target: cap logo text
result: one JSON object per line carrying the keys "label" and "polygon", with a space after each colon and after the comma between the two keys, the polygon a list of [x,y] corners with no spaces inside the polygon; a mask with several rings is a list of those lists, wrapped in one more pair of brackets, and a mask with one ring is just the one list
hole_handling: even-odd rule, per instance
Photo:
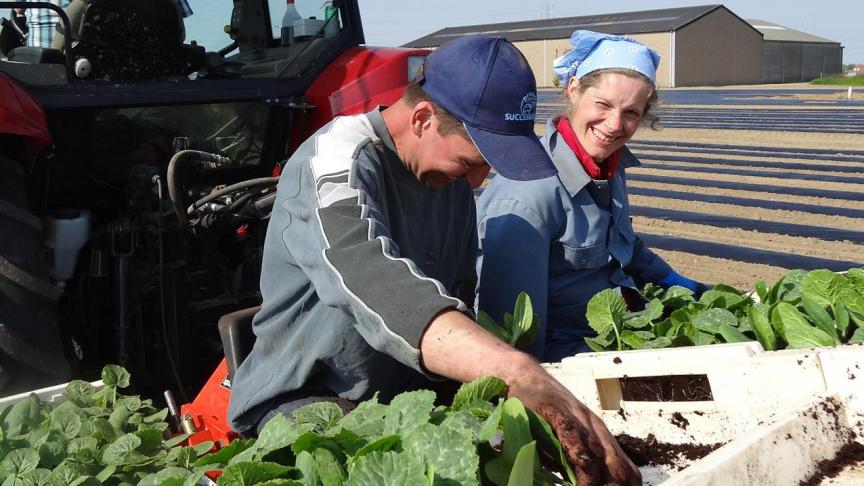
{"label": "cap logo text", "polygon": [[536,93],[530,92],[522,98],[520,108],[520,113],[506,113],[504,117],[505,121],[534,121],[535,119],[537,99],[536,98]]}

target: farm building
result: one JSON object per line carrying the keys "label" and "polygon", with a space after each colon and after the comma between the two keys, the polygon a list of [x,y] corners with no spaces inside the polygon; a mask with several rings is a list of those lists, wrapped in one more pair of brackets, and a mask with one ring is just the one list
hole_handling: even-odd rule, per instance
{"label": "farm building", "polygon": [[643,11],[445,28],[407,43],[406,47],[434,48],[447,41],[463,35],[478,33],[503,36],[515,44],[525,55],[533,69],[539,87],[553,87],[554,75],[551,68],[552,60],[569,49],[569,38],[574,30],[582,29],[614,34],[629,35],[659,52],[663,58],[656,78],[659,87],[744,84],[754,84],[762,81],[762,33],[722,5],[708,5]]}
{"label": "farm building", "polygon": [[756,19],[747,19],[749,23],[763,34],[762,63],[762,82],[767,83],[805,82],[825,75],[834,75],[842,72],[842,46],[837,42],[762,20]]}

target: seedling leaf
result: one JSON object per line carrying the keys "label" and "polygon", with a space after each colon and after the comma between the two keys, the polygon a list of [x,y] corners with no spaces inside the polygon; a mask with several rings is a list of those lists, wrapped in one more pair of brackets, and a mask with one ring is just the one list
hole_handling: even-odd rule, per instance
{"label": "seedling leaf", "polygon": [[292,470],[291,467],[269,462],[239,462],[228,466],[224,469],[222,474],[217,481],[217,485],[246,486],[282,477]]}
{"label": "seedling leaf", "polygon": [[487,376],[476,379],[470,383],[461,385],[454,397],[451,407],[454,410],[459,410],[477,401],[488,401],[497,396],[501,395],[506,388],[506,383],[502,380],[493,376]]}
{"label": "seedling leaf", "polygon": [[326,430],[334,426],[343,416],[342,410],[337,404],[330,402],[315,402],[298,408],[292,413],[297,425],[302,425],[306,424],[314,426],[317,429]]}
{"label": "seedling leaf", "polygon": [[776,307],[775,312],[782,322],[783,329],[785,330],[786,340],[791,348],[805,348],[812,347],[829,346],[833,345],[834,340],[823,331],[814,327],[809,324],[804,316],[792,305],[785,302],[780,302]]}
{"label": "seedling leaf", "polygon": [[747,309],[747,316],[750,322],[752,328],[758,340],[764,349],[770,351],[777,349],[777,343],[775,335],[767,316],[760,310],[757,307],[753,306]]}
{"label": "seedling leaf", "polygon": [[436,480],[445,484],[459,484],[463,485],[478,484],[476,477],[479,466],[479,458],[476,451],[476,447],[469,437],[453,429],[435,426],[431,424],[424,424],[407,437],[403,442],[405,450],[422,461],[433,466]]}
{"label": "seedling leaf", "polygon": [[510,343],[510,333],[508,328],[497,323],[487,313],[482,310],[480,310],[477,315],[477,321],[479,325],[502,341]]}
{"label": "seedling leaf", "polygon": [[7,476],[20,476],[34,470],[38,467],[40,459],[39,455],[35,450],[27,448],[20,448],[9,452],[0,464],[0,470]]}
{"label": "seedling leaf", "polygon": [[120,366],[114,365],[106,365],[102,371],[102,380],[106,387],[113,388],[125,388],[129,386],[130,382],[130,376],[127,370]]}
{"label": "seedling leaf", "polygon": [[725,323],[721,323],[719,326],[719,331],[721,335],[727,343],[746,342],[753,340],[749,338],[736,328]]}
{"label": "seedling leaf", "polygon": [[384,451],[386,452],[374,452],[359,458],[350,473],[350,477],[345,484],[349,486],[402,486],[428,484],[428,479],[425,474],[426,468],[420,459],[407,452]]}
{"label": "seedling leaf", "polygon": [[840,280],[837,274],[831,271],[823,269],[810,271],[801,280],[799,288],[802,296],[809,298],[812,302],[824,308],[832,306],[840,286]]}
{"label": "seedling leaf", "polygon": [[849,314],[842,300],[838,299],[833,306],[833,311],[837,329],[841,331],[841,336],[847,336],[850,322]]}
{"label": "seedling leaf", "polygon": [[832,338],[834,344],[839,346],[840,340],[837,335],[837,331],[833,320],[823,306],[812,299],[806,294],[802,294],[801,304],[805,311],[807,316],[811,318],[816,327],[823,331]]}
{"label": "seedling leaf", "polygon": [[516,457],[509,477],[508,486],[518,486],[533,484],[534,471],[536,460],[536,441],[531,441],[520,449]]}
{"label": "seedling leaf", "polygon": [[419,426],[429,421],[430,414],[434,407],[435,393],[428,390],[418,390],[399,394],[391,401],[385,417],[384,432],[387,435],[400,434],[406,436]]}
{"label": "seedling leaf", "polygon": [[843,301],[850,318],[859,328],[864,326],[864,295],[863,295],[849,288],[839,291],[839,299]]}
{"label": "seedling leaf", "polygon": [[522,447],[532,441],[528,417],[524,406],[521,401],[515,398],[509,398],[504,402],[503,409],[502,423],[504,433],[503,452],[504,458],[513,463]]}

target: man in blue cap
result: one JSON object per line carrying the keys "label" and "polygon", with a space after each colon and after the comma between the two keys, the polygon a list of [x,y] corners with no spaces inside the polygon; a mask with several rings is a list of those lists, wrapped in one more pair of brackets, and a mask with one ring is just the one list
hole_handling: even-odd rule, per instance
{"label": "man in blue cap", "polygon": [[263,304],[253,323],[256,340],[253,350],[238,369],[233,380],[229,416],[236,431],[253,434],[279,412],[290,418],[299,405],[327,400],[350,410],[353,403],[371,398],[377,392],[384,403],[403,391],[431,387],[445,378],[463,382],[495,374],[508,384],[508,393],[543,415],[556,430],[584,483],[640,484],[639,475],[600,420],[528,356],[487,333],[469,317],[473,302],[477,250],[476,219],[472,188],[479,187],[492,167],[510,179],[525,180],[554,176],[555,169],[533,131],[537,86],[526,60],[512,44],[497,37],[467,36],[446,44],[427,57],[419,81],[410,84],[397,104],[361,115],[337,118],[319,130],[298,149],[284,167],[265,243],[261,286]]}

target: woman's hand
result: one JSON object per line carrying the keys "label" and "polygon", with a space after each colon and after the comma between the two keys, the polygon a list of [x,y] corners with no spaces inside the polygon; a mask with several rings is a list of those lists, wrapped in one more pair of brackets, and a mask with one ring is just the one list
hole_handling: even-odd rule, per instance
{"label": "woman's hand", "polygon": [[683,276],[674,271],[671,271],[659,281],[657,283],[662,286],[667,288],[676,285],[686,288],[694,292],[694,299],[699,299],[703,293],[713,287]]}

